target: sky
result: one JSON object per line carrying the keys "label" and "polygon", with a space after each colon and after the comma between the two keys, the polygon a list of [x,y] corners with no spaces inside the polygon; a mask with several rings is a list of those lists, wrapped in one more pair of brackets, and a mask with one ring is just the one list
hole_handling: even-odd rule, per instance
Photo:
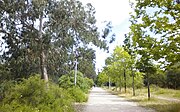
{"label": "sky", "polygon": [[99,27],[103,26],[101,25],[103,21],[111,21],[113,26],[112,33],[115,33],[116,37],[115,36],[116,40],[113,44],[110,45],[109,50],[111,52],[107,53],[104,51],[96,48],[96,73],[99,69],[101,71],[103,67],[104,65],[105,67],[105,59],[111,55],[115,46],[120,45],[124,44],[123,43],[124,38],[124,34],[128,33],[130,24],[129,19],[129,13],[133,11],[132,10],[129,4],[129,0],[79,0],[81,1],[85,4],[87,3],[91,3],[95,9],[96,11],[95,18],[96,16],[97,22],[97,26]]}

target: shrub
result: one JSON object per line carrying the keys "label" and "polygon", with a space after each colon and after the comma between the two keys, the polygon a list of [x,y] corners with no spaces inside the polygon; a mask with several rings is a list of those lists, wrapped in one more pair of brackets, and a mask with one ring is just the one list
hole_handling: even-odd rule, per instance
{"label": "shrub", "polygon": [[4,82],[0,83],[0,103],[2,101],[6,94],[10,94],[7,92],[13,87],[14,87],[15,82],[13,81],[2,81]]}
{"label": "shrub", "polygon": [[38,112],[69,112],[73,111],[72,104],[72,100],[69,94],[64,90],[60,88],[56,85],[52,84],[49,83],[48,89],[46,86],[46,83],[37,76],[33,76],[28,79],[23,79],[23,81],[18,84],[17,84],[9,90],[8,91],[9,94],[5,94],[5,96],[2,102],[2,106],[0,107],[0,111],[3,112]]}
{"label": "shrub", "polygon": [[70,88],[74,86],[74,79],[73,78],[75,77],[69,77],[68,75],[64,75],[60,77],[59,80],[59,86],[65,89],[66,89]]}
{"label": "shrub", "polygon": [[85,81],[88,85],[89,90],[94,84],[94,81],[92,79],[86,78],[85,77]]}
{"label": "shrub", "polygon": [[92,79],[86,78],[84,78],[82,73],[81,72],[77,72],[77,82],[75,87],[74,84],[74,71],[72,71],[68,74],[64,75],[59,78],[59,86],[65,89],[67,89],[69,94],[71,95],[72,99],[74,99],[74,101],[79,102],[85,102],[87,101],[87,97],[86,93],[88,93],[88,90],[92,87],[94,83]]}
{"label": "shrub", "polygon": [[73,88],[68,88],[68,91],[71,96],[74,100],[74,101],[79,102],[86,102],[87,100],[88,99],[86,94],[78,87],[71,87]]}
{"label": "shrub", "polygon": [[[82,73],[81,72],[77,72],[77,79],[76,86],[80,88],[83,92],[87,93],[88,91],[93,85],[94,84],[92,79],[86,78],[84,78]],[[59,78],[59,86],[66,89],[74,87],[74,71],[72,71],[68,74],[64,75]]]}

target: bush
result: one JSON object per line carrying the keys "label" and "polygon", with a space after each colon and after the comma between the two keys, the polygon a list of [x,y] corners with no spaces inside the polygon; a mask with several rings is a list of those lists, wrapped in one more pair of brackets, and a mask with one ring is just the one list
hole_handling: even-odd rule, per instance
{"label": "bush", "polygon": [[13,81],[2,81],[4,82],[0,83],[0,103],[2,101],[6,94],[10,94],[7,92],[12,88],[14,87],[15,82]]}
{"label": "bush", "polygon": [[74,100],[76,102],[86,102],[88,98],[87,99],[87,95],[78,87],[71,87],[73,88],[68,88],[68,92]]}
{"label": "bush", "polygon": [[28,79],[23,79],[23,81],[18,84],[17,84],[9,90],[8,91],[9,94],[5,94],[5,96],[1,104],[0,111],[3,112],[38,112],[69,112],[73,111],[72,104],[72,100],[69,94],[64,90],[53,84],[49,84],[48,89],[46,85],[46,83],[37,76],[33,76]]}
{"label": "bush", "polygon": [[[90,88],[92,87],[94,83],[92,79],[86,78],[84,78],[82,73],[81,72],[77,72],[77,79],[76,86],[80,88],[83,92],[87,93]],[[74,86],[74,71],[72,71],[68,74],[64,75],[59,78],[59,86],[66,89],[71,88],[75,87]]]}
{"label": "bush", "polygon": [[74,86],[74,77],[70,77],[66,75],[64,75],[60,77],[59,80],[59,86],[65,89],[66,89],[70,88]]}
{"label": "bush", "polygon": [[74,86],[74,71],[72,71],[68,74],[64,75],[59,78],[59,86],[63,88],[68,90],[68,92],[74,100],[74,101],[79,102],[85,102],[87,101],[87,97],[86,93],[88,93],[88,90],[92,87],[94,83],[92,79],[86,78],[84,78],[82,73],[81,72],[77,72],[77,79],[76,86]]}

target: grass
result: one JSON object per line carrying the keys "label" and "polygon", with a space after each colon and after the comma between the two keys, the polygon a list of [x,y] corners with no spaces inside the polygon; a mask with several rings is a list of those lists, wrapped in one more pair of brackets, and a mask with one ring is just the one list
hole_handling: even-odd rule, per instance
{"label": "grass", "polygon": [[176,90],[164,88],[155,87],[151,87],[152,94],[157,95],[159,95],[165,97],[176,98],[180,99],[180,90]]}
{"label": "grass", "polygon": [[147,95],[147,88],[137,89],[136,91],[136,95],[134,96],[132,96],[132,89],[127,89],[126,93],[125,93],[123,88],[121,92],[118,92],[114,90],[116,89],[112,89],[115,91],[109,90],[114,94],[117,94],[118,96],[127,98],[127,99],[138,103],[140,106],[148,108],[151,108],[157,111],[158,112],[180,112],[180,102],[170,101],[165,100],[161,99],[159,99],[155,96],[159,96],[167,98],[173,98],[180,99],[180,90],[165,89],[157,87],[158,88],[151,87],[151,98],[152,99],[148,100]]}

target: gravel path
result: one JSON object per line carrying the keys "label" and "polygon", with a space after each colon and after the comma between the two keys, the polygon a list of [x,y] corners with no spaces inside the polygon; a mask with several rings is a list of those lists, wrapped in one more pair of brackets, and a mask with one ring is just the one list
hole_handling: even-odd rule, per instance
{"label": "gravel path", "polygon": [[78,112],[154,112],[154,110],[150,109],[146,109],[138,106],[136,103],[128,101],[123,98],[119,97],[115,95],[113,95],[102,89],[97,87],[94,87],[90,93],[89,98],[89,99],[87,103],[82,105],[76,105]]}

